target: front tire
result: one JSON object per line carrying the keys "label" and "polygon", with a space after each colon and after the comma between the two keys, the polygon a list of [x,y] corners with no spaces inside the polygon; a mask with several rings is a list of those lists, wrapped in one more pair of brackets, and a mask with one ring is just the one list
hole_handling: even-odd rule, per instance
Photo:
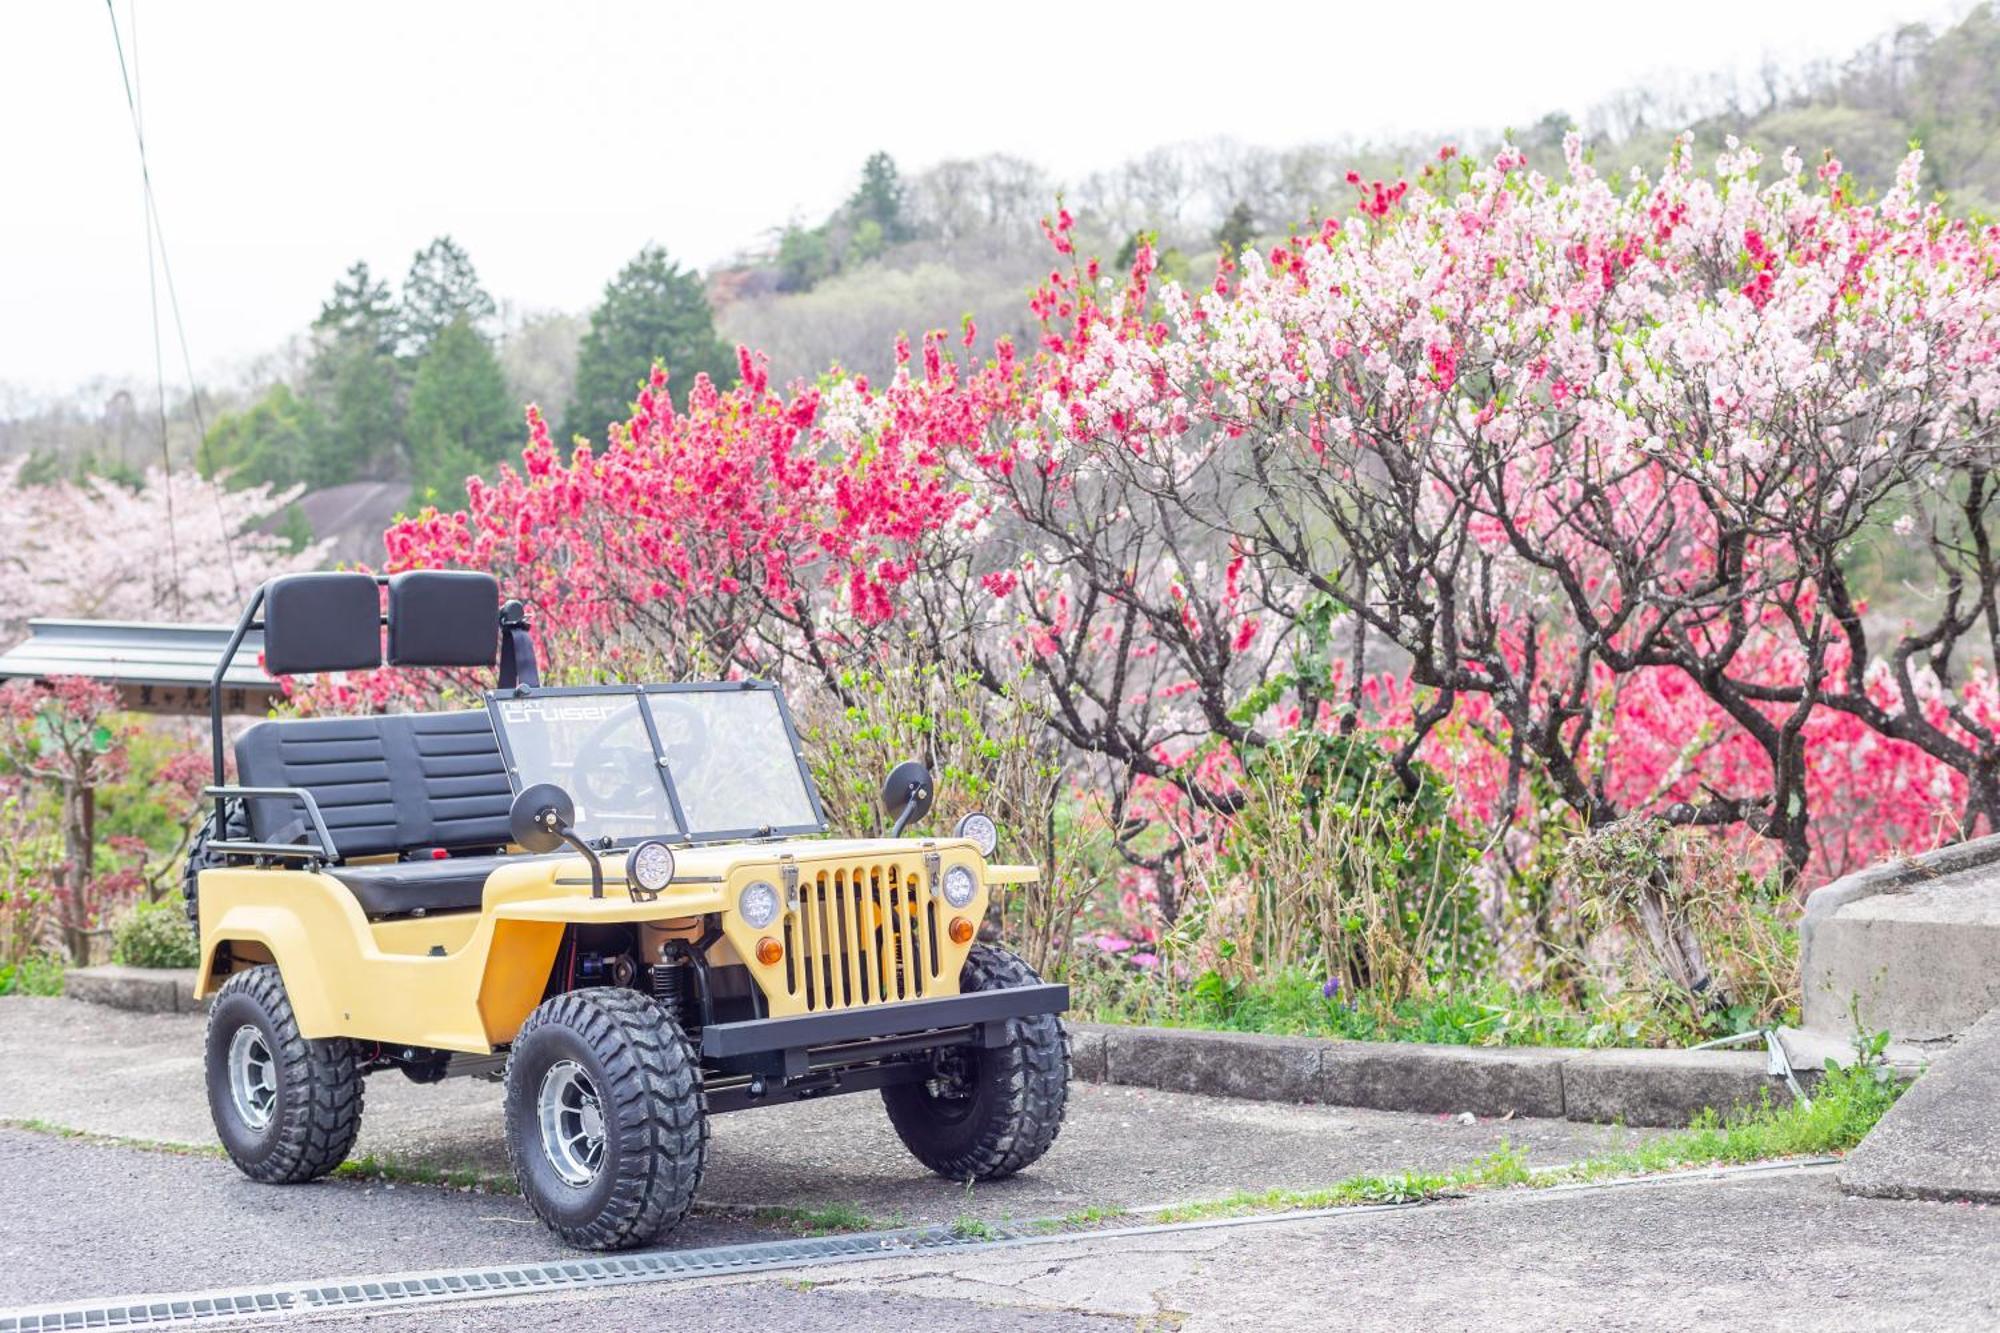
{"label": "front tire", "polygon": [[208,1019],[205,1058],[208,1099],[218,1136],[231,1160],[250,1178],[265,1183],[298,1184],[328,1174],[345,1160],[359,1132],[365,1082],[351,1042],[344,1039],[311,1040],[301,1036],[277,967],[265,964],[234,974],[218,993]]}
{"label": "front tire", "polygon": [[691,1045],[676,1021],[652,999],[629,989],[604,987],[568,992],[545,1002],[527,1018],[513,1044],[506,1070],[506,1138],[516,1178],[533,1211],[564,1241],[576,1247],[608,1251],[648,1244],[679,1223],[692,1205],[705,1165],[707,1117],[698,1065]]}
{"label": "front tire", "polygon": [[[1043,1157],[1059,1133],[1066,1105],[1070,1061],[1064,1034],[1054,1013],[1008,1020],[1010,1042],[1002,1048],[956,1047],[938,1053],[936,1075],[922,1083],[888,1087],[881,1091],[890,1121],[910,1153],[935,1173],[953,1181],[991,1181],[1011,1176]],[[961,994],[1039,984],[1039,976],[1014,954],[990,945],[975,945],[961,973]]]}

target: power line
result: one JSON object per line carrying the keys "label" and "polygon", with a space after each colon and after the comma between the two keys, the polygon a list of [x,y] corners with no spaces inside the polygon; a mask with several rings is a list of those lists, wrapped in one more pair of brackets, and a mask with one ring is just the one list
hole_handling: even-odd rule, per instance
{"label": "power line", "polygon": [[[174,525],[173,477],[167,430],[162,341],[159,326],[157,292],[158,278],[163,277],[189,389],[189,399],[199,438],[206,438],[206,427],[189,346],[151,178],[143,130],[143,123],[133,70],[129,68],[113,0],[105,0],[140,161],[147,226],[149,292],[161,421],[161,440],[170,546],[176,599],[184,615],[184,595],[180,578],[177,537]],[[235,598],[241,601],[242,590],[229,529],[219,489],[211,479],[211,491],[224,548],[225,562]],[[133,32],[133,62],[136,66],[138,47],[136,15],[128,0],[128,16]]]}

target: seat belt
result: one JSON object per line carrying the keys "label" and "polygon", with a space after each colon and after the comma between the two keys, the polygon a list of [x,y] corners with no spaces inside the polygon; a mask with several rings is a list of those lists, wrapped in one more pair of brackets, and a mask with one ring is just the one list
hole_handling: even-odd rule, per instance
{"label": "seat belt", "polygon": [[511,599],[500,610],[500,625],[502,638],[498,685],[502,691],[519,687],[535,688],[540,685],[539,672],[529,626],[522,603]]}

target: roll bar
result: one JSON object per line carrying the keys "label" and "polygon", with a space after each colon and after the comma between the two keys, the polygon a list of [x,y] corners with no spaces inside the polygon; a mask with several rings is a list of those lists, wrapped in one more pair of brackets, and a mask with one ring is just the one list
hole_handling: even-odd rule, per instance
{"label": "roll bar", "polygon": [[[215,837],[227,838],[227,801],[254,792],[227,787],[223,723],[223,681],[249,633],[264,631],[266,660],[282,662],[287,674],[381,666],[381,633],[386,627],[395,643],[395,616],[403,600],[422,604],[411,611],[413,627],[404,637],[419,645],[417,652],[394,651],[392,665],[407,667],[454,667],[494,662],[493,648],[482,648],[475,620],[494,615],[498,587],[490,577],[459,571],[409,571],[401,574],[313,573],[280,576],[259,587],[243,610],[209,680],[213,783],[203,794],[214,799]],[[526,613],[518,599],[498,603],[496,634],[500,690],[539,685],[539,672]],[[374,608],[354,618],[354,586],[365,577],[378,590]],[[275,636],[269,623],[274,595],[290,608]],[[456,642],[440,640],[436,627],[441,620],[465,630]],[[317,811],[307,805],[322,844],[333,850]],[[372,652],[360,646],[356,636],[366,634],[373,643]],[[389,609],[381,608],[380,589],[389,590]]]}

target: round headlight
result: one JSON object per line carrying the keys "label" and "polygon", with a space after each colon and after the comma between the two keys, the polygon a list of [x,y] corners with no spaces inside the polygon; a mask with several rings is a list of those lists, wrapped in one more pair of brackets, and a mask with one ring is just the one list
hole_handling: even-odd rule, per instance
{"label": "round headlight", "polygon": [[626,860],[626,877],[630,887],[648,896],[658,895],[672,882],[675,869],[675,854],[666,843],[656,840],[646,840],[633,847]]}
{"label": "round headlight", "polygon": [[746,885],[740,893],[737,906],[740,917],[753,929],[762,929],[772,924],[779,915],[781,900],[777,887],[768,881],[759,880]]}
{"label": "round headlight", "polygon": [[971,903],[977,892],[977,882],[971,870],[964,866],[954,865],[945,871],[942,880],[942,893],[948,904],[954,908],[963,909]]}
{"label": "round headlight", "polygon": [[973,812],[964,816],[957,822],[955,836],[973,841],[983,857],[991,857],[997,846],[997,826],[991,817],[982,812]]}

